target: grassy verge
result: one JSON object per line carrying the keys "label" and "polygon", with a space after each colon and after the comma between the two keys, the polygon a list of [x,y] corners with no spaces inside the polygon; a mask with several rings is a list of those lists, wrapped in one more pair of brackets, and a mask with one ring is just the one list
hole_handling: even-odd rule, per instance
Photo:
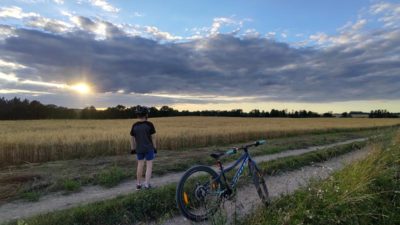
{"label": "grassy verge", "polygon": [[[177,212],[175,201],[175,190],[176,184],[171,184],[153,190],[137,192],[111,200],[90,204],[79,207],[29,218],[25,222],[30,225],[50,225],[55,224],[62,225],[73,224],[78,225],[83,224],[87,225],[94,224],[99,225],[122,224],[132,224],[141,221],[146,221],[169,217]],[[291,170],[314,162],[327,160],[331,157],[346,153],[362,147],[366,143],[360,143],[356,144],[350,144],[309,153],[296,157],[290,157],[278,159],[270,162],[260,164],[262,169],[271,174],[280,171]],[[13,222],[9,224],[17,224],[17,222]]]}
{"label": "grassy verge", "polygon": [[375,145],[373,153],[369,155],[366,159],[354,164],[348,166],[342,170],[337,172],[327,180],[320,182],[315,182],[308,187],[297,191],[294,194],[282,197],[273,202],[269,208],[265,209],[260,209],[243,221],[242,224],[311,224],[309,225],[325,224],[400,224],[400,134],[399,132],[390,144],[384,145]]}

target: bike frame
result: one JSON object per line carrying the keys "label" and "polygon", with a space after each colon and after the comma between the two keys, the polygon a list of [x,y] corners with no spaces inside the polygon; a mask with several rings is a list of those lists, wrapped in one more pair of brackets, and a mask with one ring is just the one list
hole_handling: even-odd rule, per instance
{"label": "bike frame", "polygon": [[218,164],[220,171],[220,172],[216,180],[221,179],[221,176],[227,185],[228,183],[226,179],[225,174],[226,173],[230,171],[236,167],[241,163],[240,167],[238,169],[235,174],[235,175],[232,180],[230,186],[230,188],[234,189],[236,186],[239,179],[243,172],[246,165],[246,163],[250,163],[254,162],[248,152],[248,149],[246,148],[242,150],[244,151],[244,152],[241,157],[237,160],[230,166],[226,168],[223,168],[222,164],[219,160],[218,163]]}

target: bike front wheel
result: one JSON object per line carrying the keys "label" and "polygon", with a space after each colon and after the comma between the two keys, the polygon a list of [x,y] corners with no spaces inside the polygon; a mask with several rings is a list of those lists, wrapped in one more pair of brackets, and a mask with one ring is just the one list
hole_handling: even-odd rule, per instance
{"label": "bike front wheel", "polygon": [[254,184],[256,188],[256,190],[261,200],[265,205],[269,205],[270,201],[267,185],[266,185],[263,173],[256,165],[255,162],[252,161],[249,165]]}
{"label": "bike front wheel", "polygon": [[177,185],[176,194],[176,199],[177,205],[182,215],[191,220],[197,222],[207,220],[210,216],[214,214],[219,207],[221,202],[221,195],[220,193],[221,185],[218,174],[214,170],[207,166],[195,166],[186,171]]}

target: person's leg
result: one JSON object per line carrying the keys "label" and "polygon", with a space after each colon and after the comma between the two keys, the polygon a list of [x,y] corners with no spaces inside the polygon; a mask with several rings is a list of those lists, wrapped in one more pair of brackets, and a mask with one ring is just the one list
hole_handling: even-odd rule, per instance
{"label": "person's leg", "polygon": [[142,178],[143,172],[144,160],[137,160],[137,185],[141,185]]}
{"label": "person's leg", "polygon": [[146,167],[145,182],[145,186],[148,187],[150,186],[150,181],[152,174],[152,172],[153,160],[146,160]]}
{"label": "person's leg", "polygon": [[155,154],[153,150],[150,150],[146,155],[146,166],[145,183],[145,187],[150,187],[150,180],[152,175],[153,159],[155,158]]}

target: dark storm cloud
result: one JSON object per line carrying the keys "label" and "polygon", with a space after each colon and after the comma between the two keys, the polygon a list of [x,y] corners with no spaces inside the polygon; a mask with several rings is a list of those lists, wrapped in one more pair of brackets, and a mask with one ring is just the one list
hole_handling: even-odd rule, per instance
{"label": "dark storm cloud", "polygon": [[225,34],[182,43],[163,43],[137,36],[133,37],[111,23],[104,22],[106,38],[98,39],[95,32],[99,22],[82,17],[76,17],[76,21],[82,29],[61,34],[25,29],[15,29],[15,35],[0,41],[0,54],[10,61],[24,65],[31,69],[16,75],[23,77],[40,77],[45,81],[74,82],[85,79],[89,82],[95,84],[97,89],[102,92],[116,91],[122,89],[127,93],[157,93],[162,92],[178,94],[237,96],[258,96],[257,100],[310,101],[314,102],[379,99],[400,99],[400,32],[390,29],[363,34],[357,42],[335,43],[330,46],[295,48],[287,44],[263,38],[241,38],[236,36]]}

